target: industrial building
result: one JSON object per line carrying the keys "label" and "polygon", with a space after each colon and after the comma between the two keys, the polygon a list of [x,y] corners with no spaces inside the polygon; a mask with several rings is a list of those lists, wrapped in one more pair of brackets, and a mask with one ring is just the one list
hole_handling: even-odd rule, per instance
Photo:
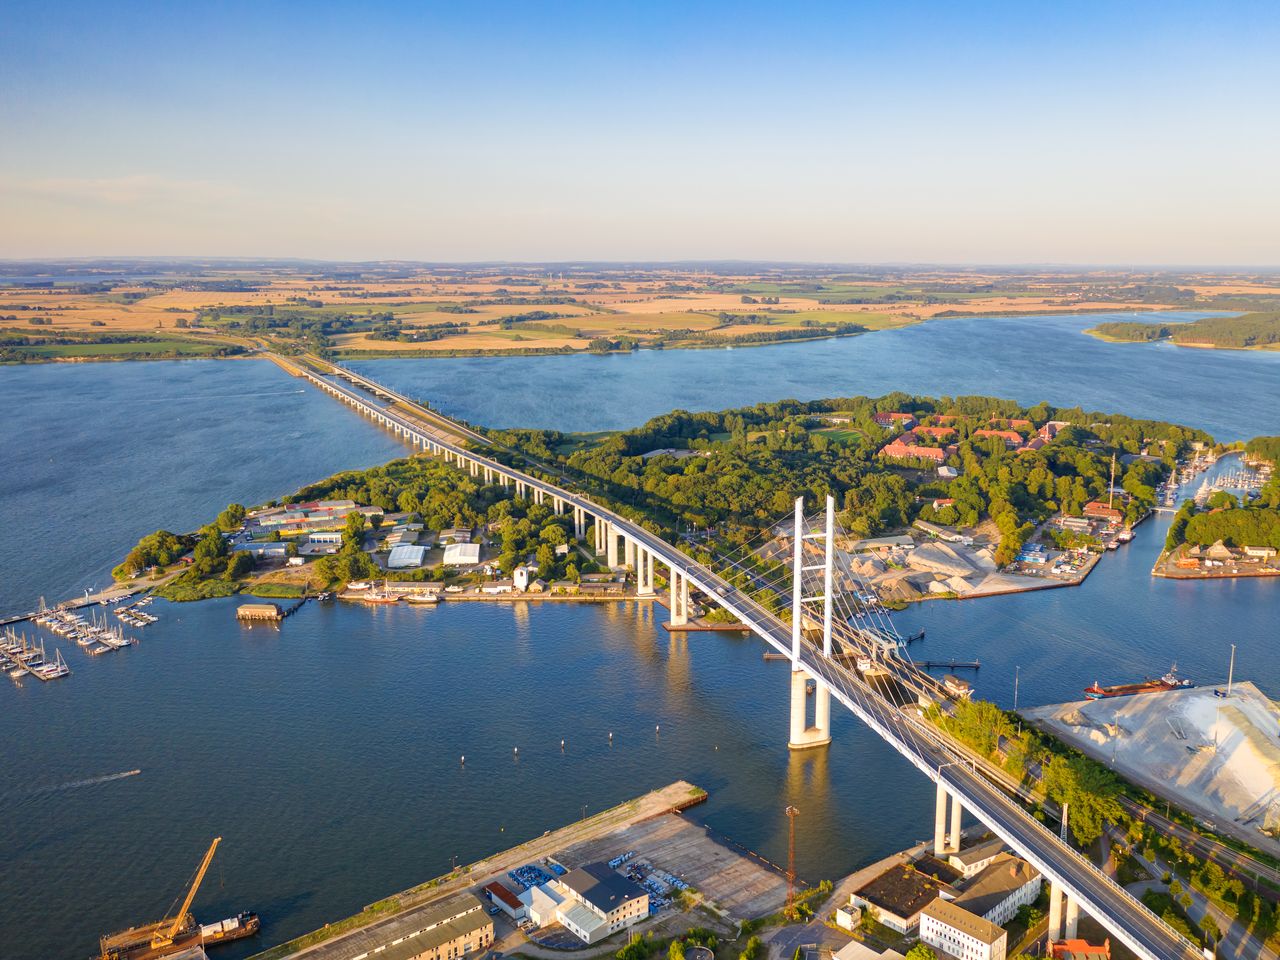
{"label": "industrial building", "polygon": [[630,926],[647,916],[649,911],[649,894],[638,884],[602,863],[593,863],[572,871],[555,881],[566,898],[559,911],[560,918],[565,926],[589,944],[594,943],[625,927]]}
{"label": "industrial building", "polygon": [[387,569],[399,569],[416,568],[422,566],[427,552],[426,547],[413,544],[400,544],[392,548],[388,558]]}
{"label": "industrial building", "polygon": [[478,955],[492,946],[494,935],[493,923],[479,898],[469,893],[447,899],[423,911],[415,911],[402,919],[368,930],[350,950],[344,950],[342,960],[366,960],[371,957],[381,960],[455,960],[470,955]]}
{"label": "industrial building", "polygon": [[[443,561],[444,566],[474,566],[480,562],[480,544],[460,543],[447,543],[444,550]],[[443,539],[443,532],[440,538]]]}

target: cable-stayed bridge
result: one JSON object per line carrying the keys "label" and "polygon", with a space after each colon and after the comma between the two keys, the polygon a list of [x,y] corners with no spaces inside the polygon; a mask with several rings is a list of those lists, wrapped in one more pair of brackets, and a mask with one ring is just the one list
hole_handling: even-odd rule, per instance
{"label": "cable-stayed bridge", "polygon": [[[944,853],[958,843],[962,811],[967,811],[1041,872],[1050,884],[1050,933],[1073,930],[1080,910],[1085,911],[1145,960],[1200,960],[1202,952],[1025,810],[1015,787],[988,764],[920,715],[917,703],[921,695],[937,701],[944,695],[937,680],[914,666],[886,614],[855,601],[861,582],[838,549],[832,501],[816,521],[808,521],[798,500],[790,534],[790,623],[759,598],[762,586],[779,593],[785,586],[766,578],[760,582],[711,569],[642,526],[576,492],[474,452],[467,444],[488,442],[481,435],[359,374],[312,357],[300,363],[277,358],[281,365],[400,436],[413,447],[441,457],[487,482],[512,487],[516,494],[572,515],[576,537],[585,540],[590,520],[596,552],[611,566],[632,567],[640,595],[654,594],[656,566],[666,567],[672,625],[688,623],[691,589],[732,614],[792,664],[790,745],[800,750],[830,742],[830,700],[842,704],[937,785],[935,848]],[[864,657],[886,673],[894,683],[869,682],[850,660]],[[815,682],[813,723],[808,723],[808,682]]]}

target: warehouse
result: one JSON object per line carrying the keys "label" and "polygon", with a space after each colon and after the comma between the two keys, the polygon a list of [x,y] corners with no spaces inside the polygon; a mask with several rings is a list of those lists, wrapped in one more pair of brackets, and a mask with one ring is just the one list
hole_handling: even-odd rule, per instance
{"label": "warehouse", "polygon": [[414,568],[422,566],[426,555],[426,547],[413,544],[401,544],[396,546],[391,551],[387,563],[388,569],[399,569]]}

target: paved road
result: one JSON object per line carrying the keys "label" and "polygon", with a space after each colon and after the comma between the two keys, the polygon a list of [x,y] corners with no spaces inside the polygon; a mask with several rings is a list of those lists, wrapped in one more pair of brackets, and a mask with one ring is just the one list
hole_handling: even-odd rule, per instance
{"label": "paved road", "polygon": [[[1215,957],[1222,960],[1277,960],[1277,953],[1255,937],[1240,924],[1235,922],[1223,911],[1194,889],[1184,885],[1184,892],[1191,897],[1192,904],[1187,913],[1196,924],[1203,924],[1206,915],[1211,916],[1221,930],[1227,930],[1226,934],[1216,946]],[[1126,889],[1138,896],[1148,890],[1159,890],[1168,893],[1168,887],[1163,882],[1152,880],[1132,884]],[[1168,869],[1163,863],[1149,861],[1135,852],[1134,857],[1152,876],[1159,877]]]}
{"label": "paved road", "polygon": [[[1200,950],[1181,937],[1095,866],[1026,813],[1022,806],[984,776],[970,758],[925,721],[888,703],[849,668],[826,657],[809,642],[801,648],[800,666],[827,686],[835,697],[926,775],[962,799],[963,806],[1050,879],[1060,884],[1088,911],[1140,956],[1155,960],[1201,960]],[[616,530],[689,579],[690,584],[736,616],[779,652],[791,654],[791,628],[745,593],[643,527],[575,493],[476,454],[432,432],[429,441],[454,454],[476,462],[506,478],[519,481],[612,524]],[[311,377],[313,383],[342,394],[346,400],[388,420],[419,442],[427,442],[428,433],[389,407],[382,406],[354,388],[330,378]],[[397,400],[399,396],[375,384],[374,388]],[[373,382],[361,377],[367,387]]]}

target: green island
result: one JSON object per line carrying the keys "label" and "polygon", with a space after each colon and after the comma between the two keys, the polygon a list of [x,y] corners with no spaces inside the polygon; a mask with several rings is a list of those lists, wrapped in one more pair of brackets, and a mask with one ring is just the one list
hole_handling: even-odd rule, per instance
{"label": "green island", "polygon": [[1230,349],[1280,349],[1280,312],[1249,312],[1238,316],[1210,317],[1184,323],[1167,323],[1132,321],[1117,321],[1100,323],[1084,332],[1104,340],[1124,342],[1146,342],[1169,341],[1179,346]]}
{"label": "green island", "polygon": [[[836,497],[842,525],[855,537],[874,538],[913,529],[951,530],[989,544],[993,564],[1007,568],[1034,541],[1058,550],[1101,551],[1091,534],[1049,522],[1095,510],[1129,526],[1146,516],[1156,499],[1155,489],[1189,450],[1213,443],[1204,432],[1161,422],[983,397],[934,398],[892,394],[885,396],[778,402],[716,412],[666,414],[630,431],[580,435],[538,430],[490,430],[488,455],[536,475],[571,486],[673,540],[684,539],[699,561],[716,564],[735,556],[740,585],[749,585],[748,568],[768,573],[777,563],[746,547],[786,515],[795,496]],[[355,580],[481,583],[487,577],[506,577],[526,563],[546,582],[576,581],[599,570],[589,535],[577,541],[568,517],[432,459],[416,455],[367,470],[340,473],[250,513],[236,503],[194,534],[158,531],[143,538],[115,570],[118,580],[164,574],[160,594],[172,600],[193,600],[242,592],[285,598]],[[327,526],[331,546],[324,552],[313,551],[314,529],[280,524],[256,515],[314,501],[348,502],[347,514]],[[447,530],[474,530],[488,570],[447,567],[442,562]],[[400,542],[424,543],[423,561],[408,569],[388,568],[389,551]],[[1114,459],[1117,494],[1107,499]]]}

